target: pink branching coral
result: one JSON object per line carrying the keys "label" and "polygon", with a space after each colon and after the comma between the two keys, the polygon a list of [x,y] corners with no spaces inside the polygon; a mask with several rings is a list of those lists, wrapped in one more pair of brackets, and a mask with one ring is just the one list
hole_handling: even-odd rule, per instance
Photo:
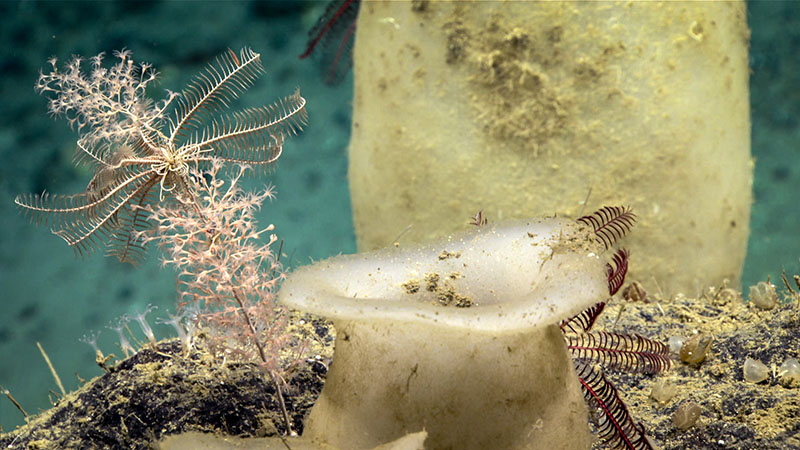
{"label": "pink branching coral", "polygon": [[[223,162],[215,159],[205,173],[195,172],[191,175],[193,198],[180,197],[178,202],[145,207],[155,227],[153,231],[139,237],[145,241],[159,241],[165,253],[163,264],[177,266],[180,298],[179,308],[196,308],[195,321],[209,331],[209,348],[220,358],[258,363],[276,384],[278,395],[282,397],[280,385],[287,363],[301,361],[302,345],[290,341],[291,335],[288,331],[288,310],[276,303],[276,288],[285,275],[272,246],[278,239],[274,232],[274,224],[258,230],[253,214],[265,200],[275,198],[272,186],[261,192],[243,192],[238,182],[247,169],[241,165],[227,183],[217,177]],[[265,243],[261,243],[263,235],[268,235]],[[279,402],[286,413],[282,398]]]}
{"label": "pink branching coral", "polygon": [[90,58],[91,72],[87,74],[82,71],[82,58],[75,57],[67,63],[63,71],[59,70],[55,57],[49,60],[51,67],[50,71],[41,73],[35,89],[42,93],[53,93],[49,101],[49,109],[52,114],[65,116],[73,128],[78,130],[83,137],[78,146],[92,144],[102,140],[108,144],[118,141],[126,141],[137,135],[142,124],[152,124],[161,120],[167,105],[178,95],[171,92],[168,98],[156,104],[144,95],[148,85],[157,79],[157,73],[149,63],[134,63],[129,50],[113,52],[119,63],[107,68],[103,66],[104,54],[102,53]]}
{"label": "pink branching coral", "polygon": [[[129,51],[115,52],[116,63],[107,68],[102,53],[92,58],[88,72],[77,55],[60,69],[55,59],[51,59],[49,71],[41,73],[35,89],[49,97],[49,112],[66,118],[79,135],[76,162],[88,165],[94,174],[85,191],[71,195],[32,194],[18,196],[14,201],[34,222],[47,224],[82,256],[102,246],[124,262],[135,263],[143,256],[146,242],[158,241],[165,250],[164,264],[177,266],[181,314],[171,320],[188,349],[192,337],[182,334],[181,322],[187,315],[207,332],[210,351],[222,359],[257,363],[273,381],[288,431],[292,433],[280,385],[287,369],[302,360],[303,348],[300,342],[290,342],[288,311],[276,304],[275,291],[284,274],[272,246],[277,240],[273,225],[258,230],[252,213],[275,194],[271,188],[259,193],[244,193],[238,184],[247,167],[267,168],[281,156],[285,139],[298,133],[306,123],[306,102],[298,91],[271,105],[228,112],[231,105],[264,71],[259,54],[245,47],[238,54],[231,49],[221,55],[179,93],[169,92],[165,99],[155,102],[145,95],[150,84],[157,79],[157,72],[148,64],[134,62]],[[146,312],[134,316],[152,345],[157,341],[145,318]],[[234,167],[228,185],[216,176],[223,166]],[[119,332],[124,352],[132,350],[119,325],[111,327]],[[100,365],[105,363],[93,337],[86,340],[95,347]]]}

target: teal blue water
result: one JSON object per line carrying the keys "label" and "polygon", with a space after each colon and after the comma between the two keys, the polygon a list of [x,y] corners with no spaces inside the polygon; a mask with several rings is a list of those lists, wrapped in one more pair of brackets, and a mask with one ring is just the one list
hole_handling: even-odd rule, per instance
{"label": "teal blue water", "polygon": [[[69,391],[79,386],[78,376],[87,379],[99,374],[91,348],[78,340],[85,334],[101,330],[100,346],[106,353],[119,352],[113,332],[105,328],[111,320],[154,304],[159,306],[158,316],[171,309],[176,297],[172,271],[161,269],[156,249],[136,268],[96,255],[77,262],[71,250],[45,228],[30,225],[12,204],[17,193],[48,191],[66,193],[83,191],[90,175],[71,164],[76,136],[65,121],[47,116],[46,100],[32,90],[38,73],[52,55],[64,60],[75,54],[87,56],[124,47],[131,50],[135,59],[152,63],[161,73],[160,83],[150,94],[157,99],[168,89],[178,91],[215,56],[226,50],[249,46],[261,54],[267,72],[243,97],[239,107],[269,104],[299,87],[308,101],[309,126],[287,144],[278,168],[269,176],[249,180],[251,189],[271,182],[279,195],[258,214],[261,225],[274,223],[284,244],[285,263],[291,267],[355,249],[346,173],[352,91],[352,75],[336,88],[323,85],[314,60],[300,60],[309,30],[326,5],[321,2],[51,2],[17,1],[0,3],[0,228],[0,391],[7,388],[31,414],[49,406],[48,391],[57,389],[35,345],[41,342]],[[750,4],[753,132],[753,152],[757,162],[751,239],[744,277],[745,287],[769,276],[776,280],[783,265],[790,273],[800,273],[800,241],[795,233],[800,223],[795,194],[800,186],[800,167],[795,162],[800,146],[800,66],[800,8],[795,3],[758,3]],[[23,422],[22,416],[5,396],[0,396],[0,426],[7,430]],[[155,327],[158,338],[173,335],[166,327]]]}
{"label": "teal blue water", "polygon": [[[246,188],[259,189],[269,182],[277,188],[277,199],[264,205],[258,219],[262,228],[273,222],[284,244],[282,261],[290,267],[355,249],[346,173],[346,146],[349,138],[352,76],[336,88],[323,85],[315,61],[297,59],[305,48],[308,32],[326,4],[303,2],[22,2],[0,2],[0,118],[0,227],[0,392],[6,387],[30,414],[49,406],[48,390],[57,389],[35,344],[41,341],[68,390],[80,386],[76,374],[86,380],[101,373],[90,347],[78,340],[86,333],[101,331],[99,345],[106,353],[119,352],[114,332],[106,328],[110,321],[155,303],[161,309],[151,316],[165,316],[175,303],[174,271],[160,268],[158,251],[154,248],[139,267],[131,267],[97,253],[82,261],[45,227],[35,227],[17,212],[13,200],[16,193],[49,191],[63,194],[83,191],[91,175],[71,163],[76,137],[65,120],[48,116],[46,100],[32,89],[40,70],[53,55],[64,61],[74,54],[89,56],[125,47],[133,52],[134,60],[151,62],[161,73],[159,84],[148,94],[159,99],[169,90],[180,91],[191,78],[222,51],[248,46],[261,54],[266,73],[242,97],[237,107],[268,105],[299,88],[308,102],[309,124],[301,134],[287,142],[276,170],[264,177],[250,177]],[[0,426],[8,430],[22,422],[22,416],[5,396],[0,396]],[[175,335],[167,327],[155,326],[157,337]]]}

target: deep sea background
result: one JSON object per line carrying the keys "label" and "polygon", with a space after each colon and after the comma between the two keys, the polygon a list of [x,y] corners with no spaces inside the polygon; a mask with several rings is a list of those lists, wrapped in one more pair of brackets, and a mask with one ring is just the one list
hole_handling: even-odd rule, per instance
{"label": "deep sea background", "polygon": [[[265,206],[258,217],[262,226],[274,223],[284,243],[284,261],[290,268],[340,253],[356,251],[346,175],[353,76],[334,88],[323,84],[315,60],[299,60],[311,28],[327,4],[321,1],[227,1],[47,2],[29,1],[0,1],[0,426],[7,431],[24,422],[20,413],[2,393],[7,388],[30,414],[49,407],[50,390],[58,391],[35,343],[41,342],[69,391],[80,385],[77,376],[88,379],[100,374],[91,347],[79,341],[82,336],[100,331],[99,347],[106,353],[119,353],[114,333],[105,327],[118,317],[158,305],[154,318],[172,310],[176,296],[172,269],[161,269],[157,249],[152,249],[144,262],[135,268],[97,254],[82,260],[44,227],[35,227],[19,214],[12,200],[19,193],[36,192],[71,193],[83,190],[91,174],[71,164],[77,136],[63,119],[54,119],[47,114],[46,99],[32,90],[40,69],[52,55],[65,62],[74,54],[89,56],[122,48],[131,49],[135,60],[150,62],[161,72],[160,82],[149,94],[159,100],[167,89],[178,91],[215,56],[230,48],[250,47],[261,54],[266,72],[235,106],[242,107],[269,104],[299,88],[308,101],[310,121],[304,132],[288,141],[276,171],[265,177],[250,177],[247,186],[256,189],[270,182],[277,188],[278,198]],[[751,59],[752,149],[756,164],[750,241],[743,279],[744,288],[768,277],[779,283],[781,266],[790,274],[800,273],[799,203],[800,183],[800,2],[749,2],[748,17],[752,32]],[[166,327],[155,326],[157,338],[174,334]]]}

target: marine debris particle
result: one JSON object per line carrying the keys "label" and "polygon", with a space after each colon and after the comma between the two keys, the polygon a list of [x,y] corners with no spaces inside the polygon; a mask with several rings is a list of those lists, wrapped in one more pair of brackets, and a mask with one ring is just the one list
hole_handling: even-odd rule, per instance
{"label": "marine debris particle", "polygon": [[638,302],[648,302],[647,294],[646,292],[640,283],[634,281],[625,288],[622,293],[623,298],[627,301]]}
{"label": "marine debris particle", "polygon": [[463,275],[457,272],[452,272],[442,280],[442,276],[437,273],[426,273],[422,282],[412,279],[400,284],[405,293],[411,295],[419,293],[424,286],[424,291],[433,294],[433,302],[438,305],[445,306],[453,306],[462,308],[475,306],[476,304],[470,297],[459,293],[453,281],[463,277]]}
{"label": "marine debris particle", "polygon": [[673,416],[673,425],[680,430],[684,431],[690,428],[696,424],[701,414],[702,409],[697,403],[689,402],[690,403],[683,404],[676,410]]}
{"label": "marine debris particle", "polygon": [[411,280],[407,281],[401,285],[402,289],[408,294],[414,294],[418,292],[419,292],[421,286],[419,280]]}
{"label": "marine debris particle", "polygon": [[747,358],[744,363],[743,368],[743,375],[745,380],[752,383],[759,383],[767,379],[769,375],[769,370],[766,365],[759,361],[751,358]]}
{"label": "marine debris particle", "polygon": [[426,291],[430,292],[434,292],[438,289],[438,285],[440,278],[439,273],[430,273],[425,275],[424,279],[425,281],[425,287]]}
{"label": "marine debris particle", "polygon": [[660,403],[665,404],[674,397],[677,392],[678,388],[676,384],[669,380],[663,379],[658,381],[653,385],[650,396],[655,400]]}
{"label": "marine debris particle", "polygon": [[773,308],[777,305],[779,300],[777,294],[775,285],[762,281],[749,288],[749,299],[758,307],[762,309],[768,310]]}
{"label": "marine debris particle", "polygon": [[705,359],[713,340],[712,336],[699,333],[685,341],[680,350],[680,359],[684,362],[691,365],[698,365]]}
{"label": "marine debris particle", "polygon": [[460,258],[461,254],[460,252],[450,252],[446,250],[443,250],[438,256],[439,261],[440,260],[444,260],[452,258]]}
{"label": "marine debris particle", "polygon": [[781,384],[787,388],[800,387],[800,361],[795,358],[789,358],[782,363],[778,370],[777,375]]}

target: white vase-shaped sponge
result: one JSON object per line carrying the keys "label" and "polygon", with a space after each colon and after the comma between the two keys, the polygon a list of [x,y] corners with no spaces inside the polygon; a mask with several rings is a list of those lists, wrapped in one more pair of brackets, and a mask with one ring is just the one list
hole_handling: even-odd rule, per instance
{"label": "white vase-shaped sponge", "polygon": [[323,391],[310,416],[304,435],[341,448],[369,448],[421,429],[428,431],[425,448],[493,449],[512,448],[588,448],[590,440],[583,398],[558,323],[608,296],[606,264],[597,254],[603,249],[589,228],[563,219],[543,219],[482,226],[474,231],[415,248],[395,249],[332,258],[294,271],[283,285],[278,298],[288,306],[332,319],[337,330],[334,360]]}

